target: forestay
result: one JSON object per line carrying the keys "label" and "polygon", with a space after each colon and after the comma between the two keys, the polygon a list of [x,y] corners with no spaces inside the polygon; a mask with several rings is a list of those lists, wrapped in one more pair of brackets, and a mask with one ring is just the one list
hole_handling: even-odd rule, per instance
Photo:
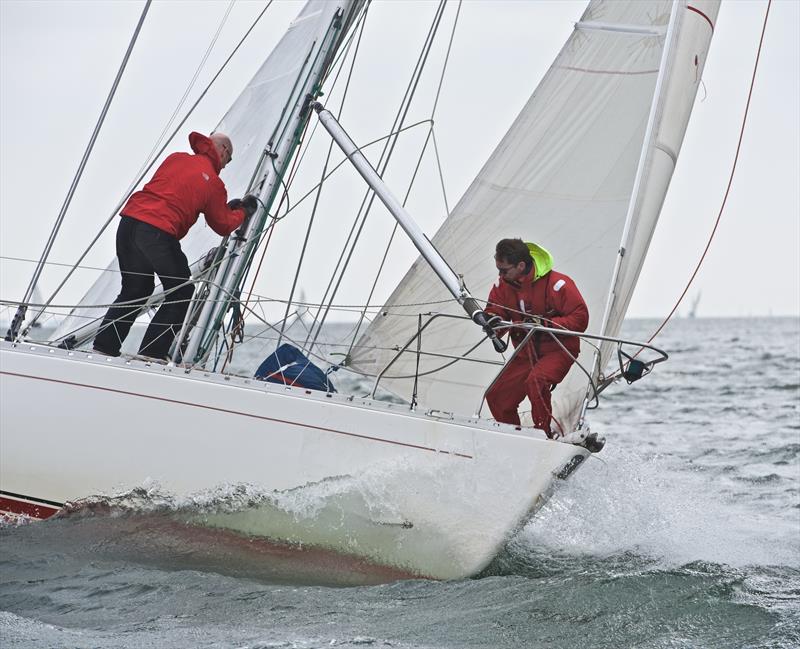
{"label": "forestay", "polygon": [[[591,315],[589,333],[617,335],[663,203],[700,80],[719,4],[718,0],[673,3],[667,0],[656,0],[625,3],[597,0],[591,2],[556,60],[482,170],[432,240],[475,296],[486,295],[497,276],[493,261],[494,242],[503,237],[519,237],[542,244],[554,254],[556,269],[573,277],[586,300]],[[465,414],[474,413],[498,366],[463,360],[442,369],[450,360],[424,353],[460,356],[481,340],[481,332],[469,322],[440,317],[423,332],[417,397],[421,406]],[[380,372],[417,330],[420,307],[406,305],[447,301],[448,295],[425,262],[418,258],[390,297],[381,315],[370,325],[352,356],[352,367],[371,374]],[[576,365],[554,394],[554,414],[565,427],[573,427],[587,393],[588,377]],[[389,370],[381,385],[408,399],[411,395],[417,359],[415,343]],[[592,347],[583,343],[580,361],[597,376],[608,360],[612,347],[604,347],[598,360]],[[485,342],[469,358],[496,362],[500,356]],[[443,313],[460,314],[455,302],[432,307]]]}
{"label": "forestay", "polygon": [[[309,0],[286,33],[222,119],[216,129],[229,135],[235,147],[234,158],[221,174],[231,197],[240,197],[248,191],[254,178],[260,180],[271,163],[263,154],[274,145],[292,116],[290,109],[301,84],[297,81],[306,74],[325,37],[329,34],[334,18],[342,11],[343,23],[338,30],[339,43],[364,0],[343,0],[336,2],[325,0]],[[78,337],[97,326],[95,320],[105,315],[105,308],[91,308],[90,305],[112,303],[119,290],[118,264],[115,258],[82,299],[80,304],[61,325],[55,335],[56,340],[77,332]],[[193,270],[199,267],[209,251],[220,244],[220,238],[201,220],[182,241],[181,246]],[[188,150],[188,142],[175,142],[174,150]],[[335,54],[338,44],[329,50],[329,59]]]}

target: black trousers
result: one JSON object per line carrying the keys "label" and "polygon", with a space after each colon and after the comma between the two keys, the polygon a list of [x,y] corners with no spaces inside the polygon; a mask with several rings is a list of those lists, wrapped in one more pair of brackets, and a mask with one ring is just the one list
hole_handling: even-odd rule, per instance
{"label": "black trousers", "polygon": [[134,321],[140,313],[155,287],[154,273],[158,275],[164,289],[170,292],[152,319],[139,349],[139,353],[153,358],[164,358],[168,356],[170,347],[180,330],[194,291],[193,284],[185,284],[190,278],[190,271],[187,260],[180,247],[178,239],[151,225],[126,216],[122,216],[117,230],[116,247],[122,279],[122,290],[104,318],[101,328],[94,341],[94,349],[113,356],[119,356],[121,346],[127,336]]}

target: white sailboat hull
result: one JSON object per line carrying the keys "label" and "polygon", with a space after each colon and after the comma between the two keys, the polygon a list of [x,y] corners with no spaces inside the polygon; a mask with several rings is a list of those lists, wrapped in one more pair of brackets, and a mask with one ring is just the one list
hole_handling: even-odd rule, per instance
{"label": "white sailboat hull", "polygon": [[449,579],[475,574],[487,565],[509,537],[543,502],[559,474],[578,465],[589,453],[583,448],[538,438],[539,433],[490,422],[411,413],[405,406],[344,397],[197,371],[32,345],[1,342],[0,351],[0,503],[48,503],[53,506],[98,494],[109,495],[154,483],[177,499],[208,498],[212,494],[227,494],[210,509],[192,515],[188,522],[282,542],[317,547],[415,575]]}

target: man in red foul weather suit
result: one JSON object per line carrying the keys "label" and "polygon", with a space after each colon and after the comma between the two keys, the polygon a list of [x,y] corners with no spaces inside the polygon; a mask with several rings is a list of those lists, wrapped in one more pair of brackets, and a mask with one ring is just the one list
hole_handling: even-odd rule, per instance
{"label": "man in red foul weather suit", "polygon": [[194,154],[179,152],[167,157],[143,189],[133,194],[120,213],[121,218],[117,232],[116,245],[122,281],[121,291],[106,315],[93,344],[94,351],[113,356],[119,356],[121,346],[136,318],[155,288],[154,274],[158,275],[167,296],[150,323],[139,349],[140,354],[159,359],[166,358],[176,335],[180,329],[194,292],[188,263],[179,243],[202,213],[210,227],[221,236],[226,236],[242,225],[257,209],[257,199],[251,196],[227,202],[227,191],[219,174],[232,158],[233,149],[230,139],[222,133],[215,133],[208,137],[194,131],[188,138]]}
{"label": "man in red foul weather suit", "polygon": [[[552,269],[553,259],[550,253],[540,246],[517,239],[502,239],[496,246],[495,262],[499,273],[498,283],[490,290],[486,313],[503,320],[518,323],[525,322],[552,328],[583,332],[588,327],[589,315],[586,304],[572,279]],[[551,391],[566,375],[580,351],[580,339],[573,336],[559,336],[558,339],[570,354],[565,353],[557,341],[548,332],[536,332],[528,342],[504,368],[499,378],[486,395],[488,405],[495,419],[500,422],[520,425],[518,407],[527,395],[530,401],[534,426],[552,437]],[[529,330],[511,327],[507,329],[514,347],[520,344]],[[503,334],[506,328],[496,328],[497,334]]]}

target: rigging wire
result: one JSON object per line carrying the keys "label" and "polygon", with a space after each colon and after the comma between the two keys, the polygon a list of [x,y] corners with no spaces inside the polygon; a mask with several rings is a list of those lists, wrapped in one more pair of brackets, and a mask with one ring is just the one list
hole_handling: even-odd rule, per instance
{"label": "rigging wire", "polygon": [[[447,48],[437,89],[430,116],[430,128],[422,148],[402,203],[403,207],[407,204],[430,140],[433,134],[435,114],[444,80],[461,9],[461,0],[459,0]],[[383,271],[393,242],[399,226],[396,222],[390,235],[366,302],[369,303],[372,299]],[[365,314],[361,315],[351,345],[350,353],[357,340],[358,334]],[[445,196],[446,217],[450,215]]]}
{"label": "rigging wire", "polygon": [[[334,300],[352,258],[375,199],[375,193],[368,187],[361,205],[352,226],[323,298],[325,301],[338,271],[339,275],[330,297],[330,302]],[[391,130],[403,125],[414,97],[443,15],[447,0],[442,0],[435,14],[431,26],[400,105]],[[385,173],[399,138],[395,136],[393,140],[387,140],[375,171],[381,176]],[[321,331],[330,309],[326,309],[319,322],[314,338],[311,342],[312,348]],[[350,249],[343,264],[341,264],[349,244]],[[356,327],[354,337],[358,336],[358,327]],[[319,311],[315,316],[315,324],[319,315]]]}
{"label": "rigging wire", "polygon": [[[112,303],[87,305],[77,304],[40,304],[32,303],[28,306],[48,306],[55,309],[100,308],[107,308],[114,305]],[[377,311],[386,307],[382,302],[373,304],[333,304],[332,309],[343,309],[360,310],[365,308]],[[422,302],[396,304],[397,307],[415,307],[450,303],[452,298]],[[90,270],[105,273],[119,273],[120,271],[110,269],[106,267],[80,266],[79,270]],[[288,300],[255,294],[257,301],[281,303],[286,303]],[[35,259],[6,256],[0,256],[0,260],[11,261],[17,261],[29,263],[36,263]],[[323,303],[294,301],[295,305],[311,307],[320,307]],[[0,299],[0,304],[19,306],[21,301]],[[72,263],[46,262],[50,266],[72,267]],[[150,273],[140,273],[127,270],[125,274],[150,276]],[[178,276],[164,276],[173,279],[186,279]],[[217,268],[221,261],[214,262],[213,267]],[[486,301],[476,298],[479,303]]]}
{"label": "rigging wire", "polygon": [[[139,170],[134,174],[134,178],[139,179],[144,175],[149,167],[147,166],[153,158],[157,158],[161,152],[156,153],[170,127],[174,121],[187,99],[208,59],[228,19],[236,0],[230,0],[227,8],[219,24],[215,33],[182,96],[145,159]],[[138,184],[140,180],[134,180],[129,186],[126,192],[126,196],[129,196]]]}
{"label": "rigging wire", "polygon": [[443,199],[445,206],[445,213],[449,216],[451,212],[449,207],[449,203],[445,186],[444,176],[437,142],[434,130],[431,128],[431,133],[437,167],[442,193]]}
{"label": "rigging wire", "polygon": [[[709,238],[697,264],[686,285],[670,312],[648,340],[648,343],[652,342],[663,329],[675,313],[696,277],[706,257],[716,233],[722,217],[732,185],[739,157],[742,144],[759,63],[772,0],[768,0],[767,7],[764,17],[761,33],[743,116],[735,154],[726,188],[720,208]],[[641,349],[634,355],[634,359],[642,350]]]}
{"label": "rigging wire", "polygon": [[[150,163],[132,186],[137,186],[143,179],[200,103],[261,19],[272,4],[274,0],[269,0],[267,4],[255,19],[244,35],[236,45],[181,121],[175,128],[170,136]],[[58,293],[64,286],[94,246],[125,204],[131,193],[130,190],[116,206],[98,232],[48,299],[45,306],[49,305]],[[35,317],[27,326],[26,333],[36,321]]]}
{"label": "rigging wire", "polygon": [[[260,193],[269,192],[269,202],[273,201],[277,187],[272,184],[279,180],[283,183],[284,176],[305,132],[306,122],[309,118],[310,101],[321,94],[320,79],[335,58],[334,54],[344,40],[342,24],[349,28],[356,10],[362,7],[361,3],[354,3],[347,12],[334,4],[335,11],[325,32],[314,39],[304,62],[299,68],[287,102],[283,106],[279,119],[268,142],[269,151],[273,149],[273,145],[277,140],[279,149],[287,147],[288,157],[284,156],[281,166],[282,171],[268,183],[269,173],[265,173],[258,184]],[[234,310],[232,323],[242,315],[239,310],[242,284],[249,272],[257,246],[249,242],[241,257],[231,265],[231,269],[225,268],[221,271],[227,275],[226,284],[233,289],[227,293],[236,301],[231,306]],[[205,363],[214,340],[225,340],[225,333],[221,339],[218,335],[225,326],[224,320],[227,309],[222,309],[204,310],[203,337],[198,336],[195,342],[189,344],[190,355],[194,354],[200,340],[200,350],[196,357]],[[263,231],[268,214],[265,210],[264,218],[256,227]],[[290,125],[296,121],[302,125],[302,129]],[[269,152],[271,158],[279,154],[278,150]],[[299,110],[291,109],[293,102]],[[218,354],[214,362],[219,360]]]}
{"label": "rigging wire", "polygon": [[[323,180],[318,185],[305,236],[289,296],[289,303],[293,300],[294,294],[304,260],[307,247],[322,193]],[[348,73],[337,115],[342,114],[358,56],[367,16],[369,4],[365,8],[353,56]],[[334,142],[330,141],[322,171],[322,178],[324,179],[332,155]],[[334,80],[335,85],[344,66],[340,67]],[[309,336],[313,329],[316,319],[315,317],[310,327]],[[281,331],[281,336],[285,328],[282,324]],[[306,338],[306,345],[309,339]],[[287,304],[287,314],[289,308]],[[278,343],[280,345],[280,336]]]}
{"label": "rigging wire", "polygon": [[453,42],[462,5],[462,0],[459,0],[447,48],[440,78],[431,112],[431,120],[433,120],[438,104],[442,87],[450,56]]}
{"label": "rigging wire", "polygon": [[[302,149],[299,155],[295,156],[288,178],[288,184],[282,180],[284,191],[273,218],[273,222],[269,227],[269,232],[263,247],[261,257],[252,280],[245,306],[249,303],[277,222],[286,216],[293,209],[289,200],[289,188],[293,183],[297,170],[309,147],[319,122],[315,123],[310,136],[305,140],[310,120],[306,120],[298,147]],[[347,93],[356,59],[358,54],[369,5],[368,3],[357,19],[356,26],[360,25],[359,35],[339,110],[341,112]],[[341,61],[331,85],[331,90],[336,87],[340,75],[344,67],[344,63],[354,42],[355,29],[353,29],[348,37],[346,46],[340,49],[339,55],[335,59],[332,65],[337,65]],[[293,295],[303,258],[303,253],[301,253],[294,284],[287,303],[285,316],[281,322],[281,334],[284,330],[292,303]],[[331,153],[333,143],[331,143],[323,172],[323,178],[317,186],[321,190]],[[225,364],[231,359],[235,342],[233,336],[231,341]],[[318,201],[318,197],[313,208],[309,225],[309,231],[316,212]],[[287,210],[283,217],[278,216],[285,199],[287,206]],[[244,327],[244,313],[239,320],[239,326]],[[273,160],[272,162],[275,173],[280,177]],[[330,77],[330,70],[325,78]]]}
{"label": "rigging wire", "polygon": [[[51,251],[75,192],[114,97],[150,7],[152,0],[147,0],[106,100],[78,167],[36,268],[23,298],[24,303],[30,299],[39,280],[45,263]],[[19,309],[13,320],[6,336],[7,341],[16,339],[26,312],[24,304]]]}
{"label": "rigging wire", "polygon": [[[342,60],[348,55],[360,23],[366,19],[366,14],[371,3],[371,0],[367,0],[364,10],[359,15],[352,29],[350,29],[347,38],[347,44],[343,47],[339,47],[336,56],[324,76],[319,82],[319,88],[324,87],[335,68],[337,73],[331,86],[331,91],[334,89],[343,65]],[[308,139],[306,147],[302,151],[299,157],[298,168],[307,153],[310,144],[313,139],[320,122],[316,120],[312,128],[311,134]],[[313,187],[303,198],[314,192],[317,187]],[[287,208],[287,214],[291,210]]]}
{"label": "rigging wire", "polygon": [[[368,188],[344,245],[340,256],[323,297],[323,302],[328,299],[328,294],[330,290],[330,302],[334,300],[343,279],[344,273],[349,264],[374,201],[375,194]],[[446,0],[441,0],[436,12],[421,52],[390,130],[394,130],[403,124],[406,118],[429,53],[435,39],[444,11]],[[395,137],[393,141],[387,141],[376,168],[377,173],[382,176],[386,171],[399,137]],[[315,317],[315,322],[319,318],[315,334],[308,349],[312,349],[315,344],[327,317],[330,308],[326,308],[320,319],[318,311]],[[346,253],[344,264],[339,268]],[[338,272],[338,278],[333,286],[334,280]],[[349,245],[349,252],[346,252]]]}
{"label": "rigging wire", "polygon": [[[349,160],[346,156],[339,162],[316,184],[312,187],[299,199],[280,217],[273,217],[277,222],[289,215],[289,213],[297,209],[307,199],[318,190],[321,184],[325,182]],[[406,131],[431,122],[428,118],[392,131],[385,135],[368,142],[356,148],[357,151],[362,152],[372,146]],[[319,120],[313,128],[311,136],[312,138],[319,123]]]}
{"label": "rigging wire", "polygon": [[[369,196],[371,189],[367,190],[345,241],[343,248],[331,274],[331,276],[322,298],[322,304],[326,301],[339,271],[346,253],[351,241],[359,219]],[[424,44],[410,81],[392,125],[389,136],[381,139],[387,139],[380,157],[379,166],[390,147],[390,141],[393,136],[397,138],[393,133],[399,133],[403,131],[403,127],[395,131],[402,112],[402,107],[408,97],[410,88],[414,80],[414,77],[419,69],[420,61],[425,51],[425,44]],[[311,331],[306,340],[306,345],[308,345],[310,334],[317,325],[317,330],[311,343],[311,348],[314,345],[324,323],[327,313],[327,308],[320,321],[320,313],[323,311],[321,306],[316,311],[311,326]],[[338,281],[341,282],[342,277],[350,258],[349,254]],[[338,282],[330,298],[331,302],[335,299],[335,293],[339,286]],[[431,37],[430,29],[426,39],[426,44]],[[346,157],[335,169],[349,159]],[[439,8],[437,14],[441,9],[441,3]],[[351,256],[353,251],[351,248],[350,254]],[[366,147],[360,147],[361,150]],[[355,236],[357,241],[358,235]],[[355,246],[355,242],[351,245]]]}

